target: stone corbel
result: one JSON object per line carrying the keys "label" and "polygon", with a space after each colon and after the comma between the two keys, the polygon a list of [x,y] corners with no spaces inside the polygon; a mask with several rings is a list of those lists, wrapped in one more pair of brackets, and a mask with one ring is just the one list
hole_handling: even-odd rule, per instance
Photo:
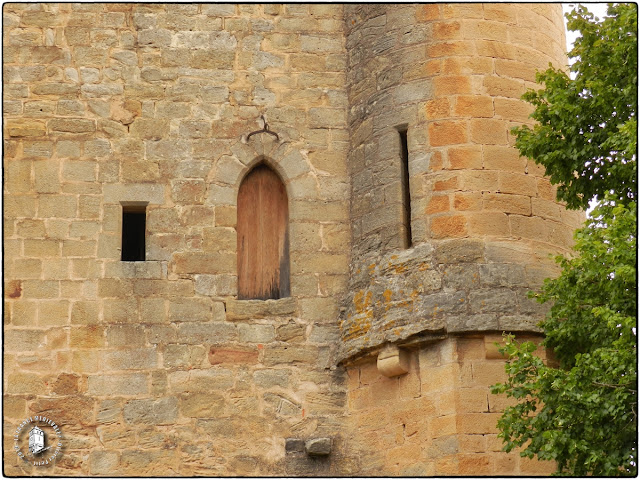
{"label": "stone corbel", "polygon": [[401,375],[407,373],[409,369],[409,357],[407,352],[393,344],[388,344],[379,352],[377,360],[377,367],[379,372],[386,377],[392,377]]}

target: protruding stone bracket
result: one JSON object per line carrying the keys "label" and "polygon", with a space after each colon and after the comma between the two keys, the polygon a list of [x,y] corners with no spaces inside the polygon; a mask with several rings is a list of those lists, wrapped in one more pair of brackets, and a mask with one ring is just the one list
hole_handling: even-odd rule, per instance
{"label": "protruding stone bracket", "polygon": [[399,348],[393,344],[388,344],[379,352],[377,360],[377,367],[379,372],[386,377],[392,377],[401,375],[407,373],[409,369],[409,357],[406,351]]}
{"label": "protruding stone bracket", "polygon": [[305,449],[307,454],[311,456],[328,456],[331,452],[332,443],[331,438],[324,437],[307,440],[305,443]]}

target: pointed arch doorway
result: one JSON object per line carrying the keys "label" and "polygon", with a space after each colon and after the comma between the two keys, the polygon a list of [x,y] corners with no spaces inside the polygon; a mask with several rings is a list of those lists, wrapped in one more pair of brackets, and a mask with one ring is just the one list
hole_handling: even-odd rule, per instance
{"label": "pointed arch doorway", "polygon": [[249,172],[242,182],[238,191],[237,214],[237,241],[238,299],[276,299],[290,296],[289,235],[288,199],[285,186],[278,175],[267,164],[259,164]]}

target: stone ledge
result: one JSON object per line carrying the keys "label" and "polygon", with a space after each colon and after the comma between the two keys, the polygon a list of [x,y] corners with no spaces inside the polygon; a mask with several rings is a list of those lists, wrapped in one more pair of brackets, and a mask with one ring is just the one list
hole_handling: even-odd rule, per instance
{"label": "stone ledge", "polygon": [[260,318],[284,316],[295,314],[298,310],[297,299],[293,297],[271,300],[246,300],[228,299],[226,302],[226,316],[227,320],[244,320]]}

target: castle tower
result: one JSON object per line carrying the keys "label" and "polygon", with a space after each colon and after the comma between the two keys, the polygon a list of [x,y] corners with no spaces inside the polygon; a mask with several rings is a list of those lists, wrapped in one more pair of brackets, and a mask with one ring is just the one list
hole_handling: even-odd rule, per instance
{"label": "castle tower", "polygon": [[431,4],[427,5],[18,3],[4,5],[4,375],[5,443],[25,417],[47,413],[67,439],[62,457],[53,464],[35,468],[5,448],[5,474],[143,476],[536,474],[550,468],[503,453],[494,427],[505,400],[489,395],[489,386],[499,380],[504,365],[493,345],[503,330],[534,337],[544,311],[525,294],[556,270],[547,254],[567,252],[579,217],[564,211],[540,168],[517,155],[509,129],[526,121],[530,110],[518,97],[534,83],[534,70],[565,63],[561,6],[538,4]]}
{"label": "castle tower", "polygon": [[454,475],[545,474],[554,468],[501,452],[496,426],[505,399],[489,394],[489,386],[504,379],[504,362],[493,343],[501,340],[501,332],[517,332],[520,337],[534,336],[546,311],[526,294],[556,272],[550,254],[567,253],[581,215],[567,212],[555,201],[555,191],[539,166],[518,155],[509,129],[530,121],[531,107],[519,98],[527,88],[535,88],[535,71],[565,62],[563,16],[559,5],[526,4],[345,5],[351,148],[348,161],[351,175],[353,237],[349,291],[341,320],[341,361],[347,367],[350,440],[360,447],[364,475]]}

